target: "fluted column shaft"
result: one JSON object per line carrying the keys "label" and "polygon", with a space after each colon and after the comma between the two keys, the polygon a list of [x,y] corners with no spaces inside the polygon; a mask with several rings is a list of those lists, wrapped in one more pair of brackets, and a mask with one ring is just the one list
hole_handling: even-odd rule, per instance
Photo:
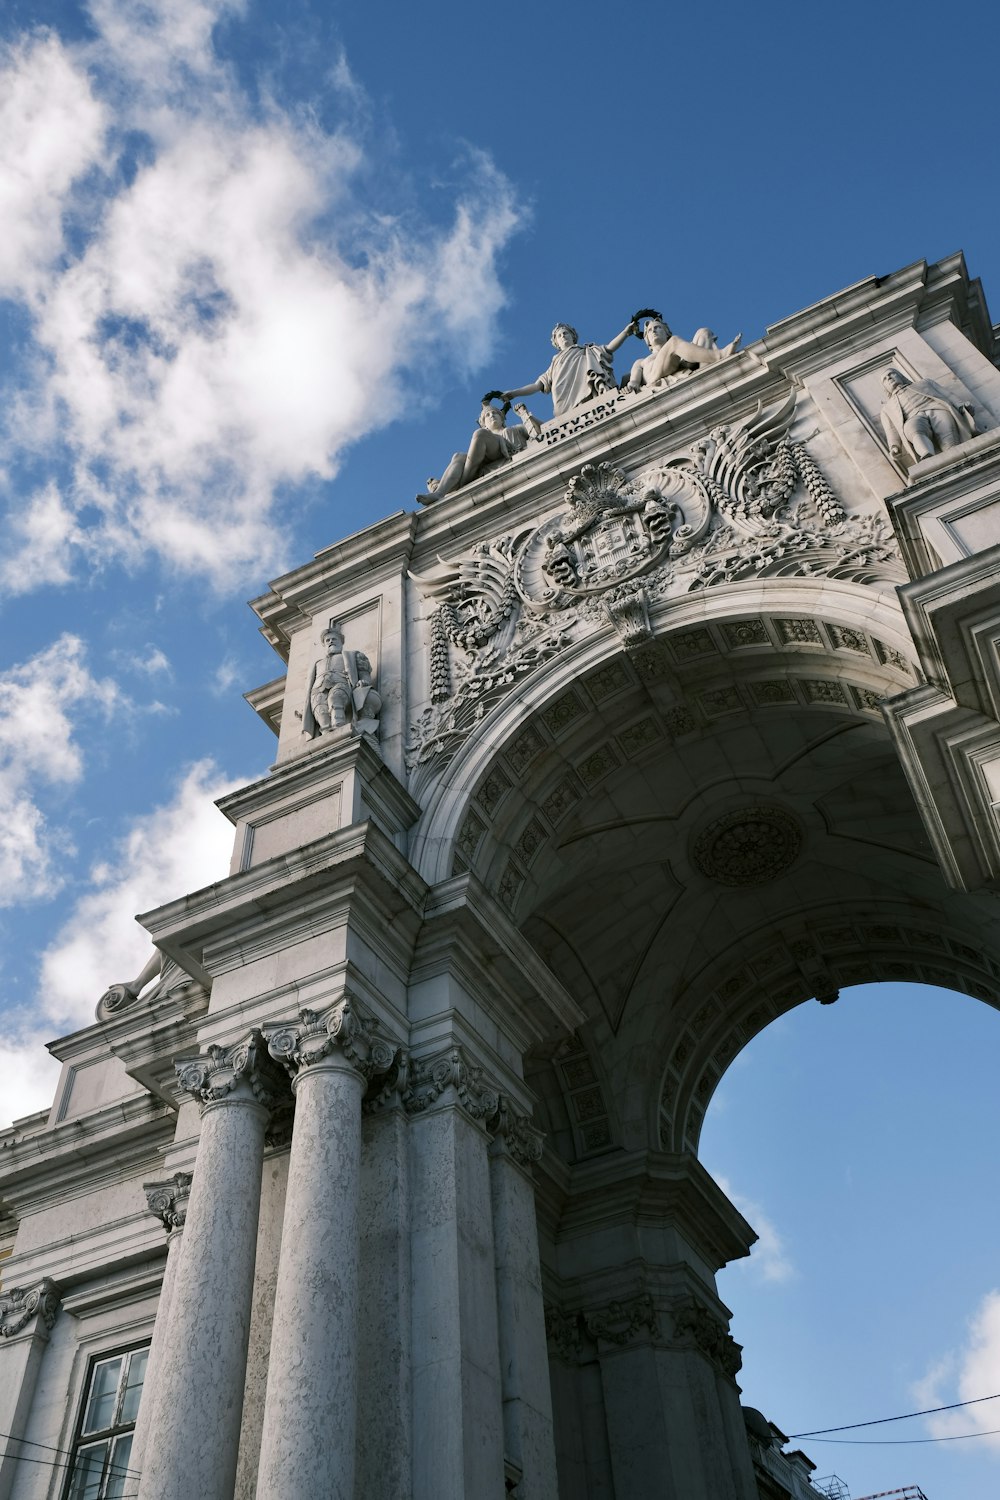
{"label": "fluted column shaft", "polygon": [[179,1259],[171,1299],[169,1328],[157,1355],[158,1373],[146,1441],[147,1462],[139,1484],[139,1500],[232,1500],[237,1461],[254,1272],[265,1130],[270,1114],[266,1053],[259,1035],[228,1053],[210,1048],[210,1059],[181,1067],[181,1080],[203,1103],[202,1128],[186,1221],[184,1253]]}
{"label": "fluted column shaft", "polygon": [[275,1302],[257,1486],[257,1500],[354,1500],[357,1398],[359,1222],[362,1094],[372,1071],[389,1065],[395,1051],[372,1041],[373,1023],[364,1021],[346,1001],[324,1016],[302,1011],[300,1026],[270,1035],[271,1052],[294,1070],[295,1111]]}

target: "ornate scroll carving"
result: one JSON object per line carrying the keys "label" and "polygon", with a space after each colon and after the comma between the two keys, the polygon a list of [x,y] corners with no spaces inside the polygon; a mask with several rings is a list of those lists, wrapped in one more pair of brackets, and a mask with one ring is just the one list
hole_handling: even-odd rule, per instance
{"label": "ornate scroll carving", "polygon": [[418,1060],[404,1059],[395,1085],[404,1108],[410,1114],[421,1114],[431,1109],[442,1100],[455,1102],[494,1139],[491,1151],[504,1153],[527,1172],[541,1157],[545,1134],[536,1128],[528,1117],[518,1112],[481,1065],[470,1062],[462,1047],[456,1046],[435,1056]]}
{"label": "ornate scroll carving", "polygon": [[741,1348],[732,1338],[725,1324],[705,1304],[692,1297],[672,1305],[671,1312],[675,1339],[683,1345],[697,1348],[715,1363],[722,1372],[732,1378],[737,1374],[742,1365]]}
{"label": "ornate scroll carving", "polygon": [[862,583],[904,581],[895,542],[882,515],[847,517],[805,444],[788,437],[796,411],[794,392],[769,411],[760,407],[743,423],[719,425],[680,453],[630,475],[608,463],[588,464],[567,486],[565,507],[530,530],[479,546],[464,557],[411,577],[438,607],[431,625],[431,704],[411,727],[406,761],[410,770],[431,762],[444,766],[476,723],[522,678],[594,628],[612,622],[628,649],[649,638],[651,609],[659,600],[749,577],[825,575]]}
{"label": "ornate scroll carving", "polygon": [[651,1296],[645,1293],[627,1300],[613,1300],[604,1308],[583,1313],[583,1323],[590,1338],[623,1346],[632,1341],[645,1329],[654,1337],[658,1337],[660,1330],[656,1311]]}
{"label": "ornate scroll carving", "polygon": [[178,1172],[169,1178],[161,1181],[145,1183],[143,1189],[149,1211],[161,1220],[165,1230],[169,1233],[184,1226],[192,1182],[192,1173]]}
{"label": "ornate scroll carving", "polygon": [[47,1331],[53,1327],[60,1306],[60,1292],[56,1283],[49,1278],[43,1278],[37,1285],[27,1288],[12,1288],[8,1291],[0,1294],[0,1337],[9,1338],[21,1332],[36,1315],[41,1318]]}
{"label": "ornate scroll carving", "polygon": [[520,1166],[528,1171],[541,1158],[545,1135],[533,1125],[528,1117],[516,1111],[502,1094],[493,1126],[495,1147],[504,1151]]}
{"label": "ornate scroll carving", "polygon": [[489,1080],[483,1067],[468,1061],[462,1048],[456,1046],[435,1057],[411,1061],[409,1074],[402,1092],[402,1103],[409,1113],[421,1113],[433,1107],[448,1090],[469,1116],[492,1130],[496,1129],[501,1110],[501,1095],[499,1089]]}
{"label": "ornate scroll carving", "polygon": [[270,1056],[292,1073],[310,1067],[337,1051],[358,1072],[367,1084],[373,1078],[388,1074],[397,1062],[398,1048],[387,1040],[377,1037],[378,1021],[363,1012],[353,999],[346,997],[329,1011],[319,1013],[305,1007],[299,1011],[299,1023],[270,1030],[267,1039]]}
{"label": "ornate scroll carving", "polygon": [[179,1060],[175,1065],[180,1086],[194,1096],[203,1108],[226,1097],[241,1084],[246,1084],[257,1101],[270,1111],[288,1095],[286,1073],[269,1057],[266,1039],[256,1027],[246,1039],[228,1048],[213,1044],[208,1047],[205,1055],[194,1059]]}
{"label": "ornate scroll carving", "polygon": [[566,1313],[560,1308],[550,1305],[545,1307],[545,1326],[547,1340],[552,1350],[556,1354],[566,1363],[577,1363],[581,1352],[581,1318],[579,1312]]}

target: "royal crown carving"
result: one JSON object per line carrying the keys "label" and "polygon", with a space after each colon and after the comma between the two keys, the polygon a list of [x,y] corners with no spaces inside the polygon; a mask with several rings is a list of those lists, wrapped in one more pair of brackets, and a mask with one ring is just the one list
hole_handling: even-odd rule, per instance
{"label": "royal crown carving", "polygon": [[858,582],[903,581],[896,543],[880,515],[847,516],[805,443],[789,437],[795,413],[794,391],[781,403],[740,423],[721,424],[674,456],[630,474],[608,462],[588,464],[567,484],[564,507],[538,524],[504,536],[411,577],[435,607],[430,630],[430,705],[411,727],[407,758],[410,770],[432,761],[445,765],[472,727],[519,681],[583,635],[610,622],[628,650],[650,639],[650,615],[659,600],[750,577],[826,575]]}

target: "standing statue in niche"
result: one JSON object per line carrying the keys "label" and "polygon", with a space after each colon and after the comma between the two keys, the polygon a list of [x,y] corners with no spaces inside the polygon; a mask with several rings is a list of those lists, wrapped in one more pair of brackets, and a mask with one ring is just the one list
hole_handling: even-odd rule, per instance
{"label": "standing statue in niche", "polygon": [[880,418],[891,456],[905,469],[922,459],[955,446],[976,434],[976,428],[970,404],[956,405],[941,387],[931,380],[912,381],[896,368],[889,368],[881,379],[887,398],[881,409]]}
{"label": "standing statue in niche", "polygon": [[634,320],[606,344],[579,344],[577,331],[571,325],[560,323],[552,330],[551,341],[557,351],[548,368],[530,385],[501,393],[504,401],[541,392],[552,394],[553,416],[559,416],[574,407],[598,395],[616,391],[613,367],[613,354],[629,337],[638,331]]}
{"label": "standing statue in niche", "polygon": [[525,408],[519,411],[523,424],[507,429],[506,424],[506,407],[495,407],[485,397],[476,431],[472,436],[467,451],[455,453],[440,479],[428,479],[428,492],[416,495],[417,502],[425,505],[442,498],[454,489],[469,483],[487,470],[512,459],[528,445],[531,419]]}
{"label": "standing statue in niche", "polygon": [[326,651],[315,662],[309,679],[307,705],[303,718],[303,733],[308,739],[349,725],[355,734],[369,733],[377,739],[382,699],[373,686],[373,670],[369,660],[363,652],[344,649],[345,635],[342,627],[332,619],[320,638]]}
{"label": "standing statue in niche", "polygon": [[678,374],[721,361],[734,353],[740,343],[741,333],[720,351],[715,336],[708,328],[699,329],[690,342],[673,334],[659,315],[655,314],[647,318],[642,336],[650,352],[647,356],[636,361],[633,365],[625,388],[630,392],[662,385]]}

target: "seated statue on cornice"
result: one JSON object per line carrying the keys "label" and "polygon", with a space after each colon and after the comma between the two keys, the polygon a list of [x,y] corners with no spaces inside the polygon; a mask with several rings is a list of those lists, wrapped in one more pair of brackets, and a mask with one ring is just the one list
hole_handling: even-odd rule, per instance
{"label": "seated statue on cornice", "polygon": [[506,407],[494,407],[487,398],[481,408],[476,432],[472,436],[467,451],[455,453],[440,479],[428,478],[428,492],[417,494],[416,501],[425,505],[441,499],[450,492],[468,483],[498,464],[509,461],[526,447],[529,440],[531,418],[525,409],[519,409],[522,425],[506,428]]}
{"label": "seated statue on cornice", "polygon": [[673,334],[664,321],[658,316],[650,316],[645,324],[642,334],[650,353],[633,364],[626,387],[631,392],[663,385],[676,375],[717,362],[733,354],[740,342],[741,333],[721,350],[717,346],[716,336],[707,328],[699,329],[690,341]]}
{"label": "seated statue on cornice", "polygon": [[560,323],[552,330],[551,341],[557,351],[547,369],[531,384],[501,393],[505,401],[540,392],[552,394],[553,415],[558,416],[593,397],[616,391],[612,354],[631,336],[639,331],[634,320],[606,344],[579,344],[577,331],[571,325]]}
{"label": "seated statue on cornice", "polygon": [[976,427],[970,404],[956,404],[941,387],[929,379],[913,381],[893,366],[881,378],[887,398],[881,409],[880,417],[891,457],[905,469],[922,459],[955,446],[976,434]]}

